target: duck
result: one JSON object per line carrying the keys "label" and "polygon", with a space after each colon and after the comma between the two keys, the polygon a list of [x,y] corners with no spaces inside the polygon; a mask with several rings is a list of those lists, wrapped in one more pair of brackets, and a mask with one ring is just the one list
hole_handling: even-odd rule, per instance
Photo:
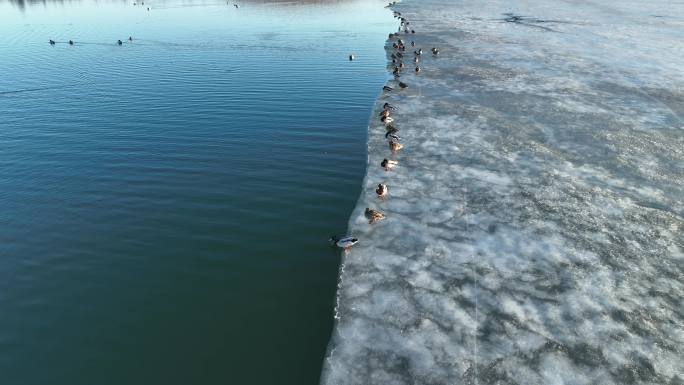
{"label": "duck", "polygon": [[70,45],[74,45],[74,42],[71,40],[69,40],[68,43]]}
{"label": "duck", "polygon": [[402,149],[403,147],[403,145],[398,142],[391,139],[389,141],[389,145],[390,149],[392,152],[396,152]]}
{"label": "duck", "polygon": [[121,40],[117,40],[117,44],[120,45],[124,44],[123,43]]}
{"label": "duck", "polygon": [[418,56],[416,56],[417,57],[414,57],[413,61],[415,62],[413,63],[417,63],[416,64],[420,62],[418,61],[420,61]]}
{"label": "duck", "polygon": [[406,88],[409,86],[406,83],[400,82],[399,83],[400,88]]}
{"label": "duck", "polygon": [[55,41],[51,39],[49,41],[50,46],[51,45],[55,45]]}
{"label": "duck", "polygon": [[401,139],[400,137],[393,133],[387,132],[385,135],[386,138],[391,140],[395,140],[397,141]]}
{"label": "duck", "polygon": [[386,125],[392,124],[391,123],[395,120],[392,117],[388,116],[384,117],[381,117],[380,121]]}
{"label": "duck", "polygon": [[383,109],[388,110],[393,110],[396,108],[390,104],[386,102],[385,104],[384,102]]}
{"label": "duck", "polygon": [[372,224],[376,222],[385,218],[385,215],[379,211],[372,209],[367,207],[365,210],[365,215],[369,220],[369,224]]}
{"label": "duck", "polygon": [[419,73],[421,70],[422,69],[418,66],[416,66],[415,71],[417,73]]}
{"label": "duck", "polygon": [[345,250],[355,245],[359,240],[358,238],[351,236],[345,236],[341,237],[333,236],[328,240],[338,247],[345,249]]}
{"label": "duck", "polygon": [[128,40],[130,41],[134,41],[133,40],[132,36],[129,36]]}
{"label": "duck", "polygon": [[414,53],[417,57],[418,56],[422,55],[422,49],[417,49],[419,50],[414,51]]}
{"label": "duck", "polygon": [[378,184],[378,185],[375,191],[379,198],[384,199],[388,192],[388,187],[384,184]]}
{"label": "duck", "polygon": [[389,92],[393,91],[393,88],[388,86],[384,86],[383,89],[384,92]]}
{"label": "duck", "polygon": [[239,8],[239,5],[235,3],[236,4],[233,4],[236,9]]}
{"label": "duck", "polygon": [[433,55],[438,55],[440,51],[439,50],[438,48],[433,47],[431,50]]}
{"label": "duck", "polygon": [[412,41],[411,44],[412,47],[416,47],[414,46],[416,45],[414,41]]}
{"label": "duck", "polygon": [[353,61],[355,57],[353,56],[355,55],[351,54],[349,56],[349,61]]}
{"label": "duck", "polygon": [[389,117],[390,115],[390,110],[386,109],[385,109],[381,112],[380,112],[379,116],[382,117]]}
{"label": "duck", "polygon": [[386,130],[387,130],[385,135],[386,139],[390,135],[396,134],[398,131],[398,130],[395,126],[391,124],[387,124],[386,126]]}
{"label": "duck", "polygon": [[385,169],[385,171],[388,171],[397,166],[398,162],[393,160],[390,160],[385,158],[381,163],[381,167]]}

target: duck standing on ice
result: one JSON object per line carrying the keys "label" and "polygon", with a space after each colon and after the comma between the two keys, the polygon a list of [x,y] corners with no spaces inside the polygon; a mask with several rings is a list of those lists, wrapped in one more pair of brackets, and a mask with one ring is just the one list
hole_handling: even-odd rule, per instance
{"label": "duck standing on ice", "polygon": [[378,184],[378,186],[375,191],[379,198],[382,199],[386,196],[388,192],[388,188],[386,185],[382,184]]}
{"label": "duck standing on ice", "polygon": [[384,171],[388,171],[395,167],[398,163],[397,161],[386,159],[388,158],[384,158],[380,165],[386,170]]}
{"label": "duck standing on ice", "polygon": [[372,224],[376,222],[385,218],[385,215],[378,211],[370,208],[366,208],[365,211],[365,215],[369,220],[369,224]]}

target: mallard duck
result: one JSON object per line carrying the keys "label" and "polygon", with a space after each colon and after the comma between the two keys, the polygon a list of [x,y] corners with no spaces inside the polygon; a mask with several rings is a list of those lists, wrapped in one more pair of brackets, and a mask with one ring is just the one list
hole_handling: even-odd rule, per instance
{"label": "mallard duck", "polygon": [[433,55],[438,55],[440,51],[439,50],[438,48],[434,48],[434,46],[431,50]]}
{"label": "mallard duck", "polygon": [[50,46],[51,45],[55,45],[55,41],[51,39],[49,41]]}
{"label": "mallard duck", "polygon": [[401,150],[403,147],[403,145],[398,142],[393,140],[389,140],[389,147],[392,152],[395,152]]}
{"label": "mallard duck", "polygon": [[121,40],[118,40],[117,43],[118,45],[122,45],[123,44]]}
{"label": "mallard duck", "polygon": [[395,167],[398,163],[397,161],[391,160],[385,158],[381,163],[381,167],[382,167],[386,170],[384,171],[388,171]]}
{"label": "mallard duck", "polygon": [[345,249],[348,249],[360,241],[356,238],[351,236],[345,236],[340,238],[336,236],[333,236],[328,240],[338,247]]}
{"label": "mallard duck", "polygon": [[239,8],[239,5],[237,4],[233,4],[235,8]]}
{"label": "mallard duck", "polygon": [[378,184],[378,185],[375,191],[379,198],[384,199],[388,192],[388,188],[386,185],[382,184]]}
{"label": "mallard duck", "polygon": [[390,92],[394,89],[393,88],[388,86],[384,86],[383,89],[384,92]]}
{"label": "mallard duck", "polygon": [[355,55],[351,54],[349,56],[349,60],[352,61],[353,61],[355,57],[353,56]]}
{"label": "mallard duck", "polygon": [[392,140],[397,141],[401,139],[400,137],[393,133],[387,132],[385,136],[388,139]]}
{"label": "mallard duck", "polygon": [[416,45],[414,41],[412,41],[411,44],[412,47],[416,47],[414,46]]}
{"label": "mallard duck", "polygon": [[415,72],[418,73],[421,71],[421,68],[418,66],[415,67]]}
{"label": "mallard duck", "polygon": [[381,122],[385,124],[385,125],[389,125],[390,124],[394,121],[392,117],[388,116],[381,118]]}
{"label": "mallard duck", "polygon": [[419,50],[414,51],[414,53],[417,57],[418,56],[422,55],[422,49],[417,49]]}
{"label": "mallard duck", "polygon": [[400,88],[406,88],[409,86],[406,83],[400,82],[399,83]]}
{"label": "mallard duck", "polygon": [[376,222],[385,218],[385,215],[378,211],[370,208],[366,208],[365,211],[365,215],[369,220],[369,224],[372,224]]}
{"label": "mallard duck", "polygon": [[71,40],[69,40],[68,43],[70,45],[74,45],[74,42]]}
{"label": "mallard duck", "polygon": [[390,104],[386,102],[385,104],[384,102],[383,109],[388,110],[393,110],[396,108]]}
{"label": "mallard duck", "polygon": [[382,117],[389,117],[390,115],[390,111],[389,109],[385,109],[381,112],[380,112],[379,116]]}
{"label": "mallard duck", "polygon": [[418,64],[420,60],[419,57],[415,56],[417,57],[414,57],[413,62],[414,60],[414,63]]}

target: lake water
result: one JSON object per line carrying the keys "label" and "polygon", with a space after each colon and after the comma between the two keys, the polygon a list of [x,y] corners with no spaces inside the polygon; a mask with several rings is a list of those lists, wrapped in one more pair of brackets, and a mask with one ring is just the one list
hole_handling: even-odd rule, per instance
{"label": "lake water", "polygon": [[222,2],[149,1],[134,6],[131,2],[0,2],[0,370],[3,384],[317,384],[331,329],[339,256],[325,241],[332,233],[343,233],[359,194],[366,164],[367,123],[372,105],[387,77],[384,39],[395,24],[383,1],[356,0],[307,4],[242,3],[239,9]]}

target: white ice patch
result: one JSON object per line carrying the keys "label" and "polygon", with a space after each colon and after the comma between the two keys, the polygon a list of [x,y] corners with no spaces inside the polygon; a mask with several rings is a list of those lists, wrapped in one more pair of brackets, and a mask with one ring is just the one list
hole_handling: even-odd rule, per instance
{"label": "white ice patch", "polygon": [[[684,34],[684,7],[668,2],[613,1],[576,3],[558,0],[488,1],[406,0],[394,7],[410,20],[417,34],[404,37],[428,52],[421,57],[422,73],[404,72],[402,79],[410,88],[393,91],[378,100],[369,129],[369,165],[361,198],[350,219],[350,231],[363,240],[346,256],[339,289],[338,320],[323,373],[323,384],[635,384],[678,383],[684,380],[684,315],[681,298],[684,294],[684,136],[684,73],[681,69]],[[392,114],[405,148],[392,155],[377,116],[385,101],[398,107]],[[383,211],[387,218],[371,225],[362,213],[366,206]],[[389,195],[382,201],[373,193],[378,182],[389,185]],[[399,161],[399,166],[388,172],[378,166],[383,157]],[[435,58],[427,51],[433,46],[442,52]]]}

